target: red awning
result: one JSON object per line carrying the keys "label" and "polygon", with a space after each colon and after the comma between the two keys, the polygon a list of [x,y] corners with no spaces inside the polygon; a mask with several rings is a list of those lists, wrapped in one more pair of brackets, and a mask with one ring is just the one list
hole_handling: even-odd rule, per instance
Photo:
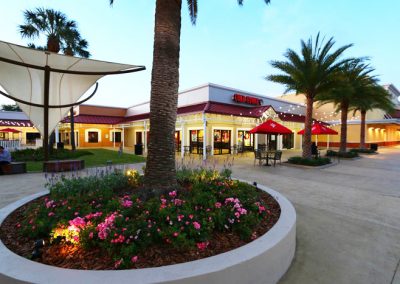
{"label": "red awning", "polygon": [[292,134],[292,131],[284,126],[276,122],[271,119],[270,119],[265,122],[257,126],[251,130],[250,129],[250,133],[267,134]]}
{"label": "red awning", "polygon": [[[317,123],[316,123],[312,125],[311,134],[314,135],[337,135],[338,133],[338,132],[321,124]],[[303,135],[304,135],[305,130],[303,129],[298,132],[298,134]]]}
{"label": "red awning", "polygon": [[1,129],[0,132],[17,133],[20,133],[21,131],[11,128],[4,128],[6,129]]}

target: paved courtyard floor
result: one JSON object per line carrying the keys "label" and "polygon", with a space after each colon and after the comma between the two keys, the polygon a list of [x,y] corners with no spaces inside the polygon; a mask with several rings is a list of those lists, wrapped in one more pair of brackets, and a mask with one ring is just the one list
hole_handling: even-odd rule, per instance
{"label": "paved courtyard floor", "polygon": [[[257,182],[281,192],[294,204],[297,214],[297,251],[291,267],[280,283],[391,283],[400,284],[400,147],[379,148],[380,155],[365,156],[357,160],[341,160],[339,164],[325,169],[304,169],[277,165],[276,167],[253,166],[253,157],[250,155],[234,158],[232,168],[234,177]],[[20,198],[42,190],[45,179],[43,174],[23,174],[25,175],[0,176],[0,208]],[[232,158],[224,157],[217,157],[207,164],[219,167],[232,163]],[[186,158],[186,162],[199,164],[198,158]],[[296,154],[290,151],[285,154],[283,158]],[[137,164],[132,167],[140,169],[143,164]]]}

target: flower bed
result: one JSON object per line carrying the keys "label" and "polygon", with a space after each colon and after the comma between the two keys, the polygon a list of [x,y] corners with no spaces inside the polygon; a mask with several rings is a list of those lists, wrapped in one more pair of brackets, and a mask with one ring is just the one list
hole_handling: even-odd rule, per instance
{"label": "flower bed", "polygon": [[177,173],[182,187],[158,198],[152,198],[145,201],[141,197],[141,178],[135,171],[109,173],[101,177],[92,177],[72,179],[50,180],[50,195],[40,198],[11,214],[2,225],[1,238],[10,249],[25,257],[32,257],[32,244],[34,240],[43,239],[47,246],[33,250],[33,255],[39,261],[56,266],[80,269],[115,269],[138,268],[184,262],[220,253],[242,245],[260,236],[273,226],[279,217],[280,208],[271,196],[261,192],[251,185],[232,180],[213,171],[185,169]]}

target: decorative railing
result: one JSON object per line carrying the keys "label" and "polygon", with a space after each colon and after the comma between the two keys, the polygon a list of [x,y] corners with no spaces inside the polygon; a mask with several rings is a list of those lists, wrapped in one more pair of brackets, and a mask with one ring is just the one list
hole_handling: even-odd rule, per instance
{"label": "decorative railing", "polygon": [[16,149],[20,149],[21,145],[20,140],[0,140],[0,146],[4,146],[3,147],[8,149],[12,151],[12,150]]}

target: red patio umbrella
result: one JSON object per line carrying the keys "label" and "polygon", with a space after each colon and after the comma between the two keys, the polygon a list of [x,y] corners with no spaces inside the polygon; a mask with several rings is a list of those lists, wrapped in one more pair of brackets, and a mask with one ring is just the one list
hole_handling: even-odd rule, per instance
{"label": "red patio umbrella", "polygon": [[17,133],[20,133],[21,131],[11,128],[4,128],[6,129],[1,129],[0,132]]}
{"label": "red patio umbrella", "polygon": [[[316,123],[312,125],[311,134],[314,135],[338,135],[338,132],[321,124],[322,123]],[[303,135],[304,135],[305,129],[298,131],[298,134]],[[328,136],[327,147],[328,149],[329,147],[329,138]],[[318,142],[318,136],[316,136],[316,145]]]}
{"label": "red patio umbrella", "polygon": [[276,122],[271,119],[270,119],[250,130],[250,133],[267,134],[292,134],[293,132],[291,130],[284,126]]}
{"label": "red patio umbrella", "polygon": [[[338,133],[338,132],[319,123],[316,123],[312,125],[311,134],[314,135],[337,135]],[[298,134],[303,135],[304,135],[305,129],[298,131]]]}

